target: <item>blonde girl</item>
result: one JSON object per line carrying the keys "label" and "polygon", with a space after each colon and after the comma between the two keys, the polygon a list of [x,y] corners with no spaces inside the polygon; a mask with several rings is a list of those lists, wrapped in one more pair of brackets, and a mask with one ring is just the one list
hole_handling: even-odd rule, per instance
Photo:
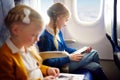
{"label": "blonde girl", "polygon": [[[40,37],[40,39],[38,43],[39,49],[41,51],[57,51],[55,50],[61,51],[65,51],[69,53],[70,55],[66,57],[56,58],[48,59],[44,61],[44,64],[51,66],[58,67],[61,71],[65,71],[66,70],[71,73],[73,73],[77,70],[81,69],[85,69],[90,71],[92,72],[95,79],[97,80],[101,79],[99,80],[107,80],[106,76],[105,75],[99,62],[99,56],[96,50],[92,49],[93,48],[88,48],[86,52],[86,54],[84,54],[84,55],[80,53],[74,54],[73,52],[77,51],[76,50],[76,49],[71,48],[67,46],[64,40],[61,29],[65,26],[66,26],[66,24],[70,17],[70,13],[66,6],[64,4],[60,3],[56,3],[52,5],[51,5],[48,10],[47,13],[50,19],[50,21],[47,26],[45,31],[44,32]],[[63,67],[67,65],[67,67],[63,68]],[[87,80],[89,80],[88,78]]]}
{"label": "blonde girl", "polygon": [[37,50],[34,45],[34,42],[35,44],[37,40],[38,42],[38,38],[42,32],[44,28],[43,27],[43,21],[39,13],[36,12],[36,11],[29,7],[24,5],[18,5],[16,6],[8,12],[8,14],[5,19],[5,21],[4,21],[6,26],[9,30],[10,31],[10,35],[6,41],[2,46],[0,49],[0,80],[55,80],[55,77],[58,76],[59,72],[59,70],[58,68],[54,68],[43,65],[42,64],[42,60],[40,56],[37,54],[39,54]]}

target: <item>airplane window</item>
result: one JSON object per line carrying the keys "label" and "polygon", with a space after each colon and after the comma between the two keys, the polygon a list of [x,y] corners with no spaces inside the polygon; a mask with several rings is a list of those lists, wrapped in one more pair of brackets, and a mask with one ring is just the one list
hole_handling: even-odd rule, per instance
{"label": "airplane window", "polygon": [[77,0],[77,14],[78,16],[80,21],[88,21],[86,22],[95,21],[96,20],[99,14],[100,10],[100,0]]}
{"label": "airplane window", "polygon": [[47,15],[47,9],[53,4],[53,0],[41,0],[41,15],[42,15],[45,22],[45,24],[49,22],[49,17]]}

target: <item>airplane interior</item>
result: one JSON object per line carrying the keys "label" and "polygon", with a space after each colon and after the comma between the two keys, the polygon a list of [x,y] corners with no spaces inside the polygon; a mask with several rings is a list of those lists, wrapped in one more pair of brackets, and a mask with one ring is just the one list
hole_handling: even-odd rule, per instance
{"label": "airplane interior", "polygon": [[64,38],[67,45],[68,46],[72,48],[79,49],[85,46],[89,46],[97,50],[100,58],[100,63],[105,73],[109,80],[120,80],[120,9],[119,11],[120,4],[120,0],[0,0],[0,48],[9,35],[9,31],[7,29],[4,24],[4,19],[7,14],[9,10],[17,5],[22,4],[29,6],[37,11],[42,15],[45,20],[44,20],[46,25],[47,24],[49,20],[47,15],[45,13],[49,6],[53,4],[54,3],[60,2],[66,5],[70,11],[71,13],[71,17],[69,21],[66,26],[62,29],[63,35]]}

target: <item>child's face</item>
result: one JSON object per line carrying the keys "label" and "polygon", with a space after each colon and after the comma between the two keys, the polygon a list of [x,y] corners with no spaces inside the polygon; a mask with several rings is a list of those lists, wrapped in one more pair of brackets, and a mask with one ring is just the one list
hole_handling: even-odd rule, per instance
{"label": "child's face", "polygon": [[20,43],[21,41],[22,46],[27,47],[31,46],[36,42],[37,42],[39,38],[39,34],[41,33],[42,29],[40,26],[40,25],[33,23],[30,24],[26,26],[27,25],[19,26],[20,28],[19,27],[19,32],[17,34],[18,37],[17,37],[19,41]]}
{"label": "child's face", "polygon": [[58,17],[57,20],[57,25],[59,29],[60,29],[65,26],[66,26],[67,22],[69,19],[69,17],[67,16],[62,16],[62,15]]}

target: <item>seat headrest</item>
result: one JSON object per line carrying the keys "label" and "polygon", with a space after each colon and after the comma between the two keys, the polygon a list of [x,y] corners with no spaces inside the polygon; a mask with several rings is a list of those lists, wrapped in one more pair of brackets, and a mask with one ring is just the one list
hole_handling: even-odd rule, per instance
{"label": "seat headrest", "polygon": [[3,42],[4,42],[8,35],[9,34],[7,29],[6,28],[4,24],[4,19],[7,14],[9,10],[15,6],[14,1],[15,0],[0,0],[0,46],[1,46]]}

